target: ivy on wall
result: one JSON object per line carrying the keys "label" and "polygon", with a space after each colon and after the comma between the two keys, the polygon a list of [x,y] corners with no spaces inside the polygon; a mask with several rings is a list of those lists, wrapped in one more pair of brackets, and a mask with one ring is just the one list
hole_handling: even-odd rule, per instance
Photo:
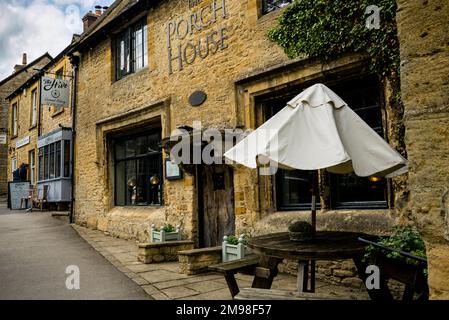
{"label": "ivy on wall", "polygon": [[[395,0],[297,0],[279,16],[279,24],[268,32],[269,39],[279,44],[290,58],[301,56],[316,57],[325,62],[332,60],[346,53],[362,53],[367,54],[370,60],[370,69],[378,74],[389,78],[398,76],[399,64],[399,45],[395,18],[397,6]],[[376,28],[375,13],[370,10],[366,13],[367,8],[374,5],[380,8],[378,30]],[[371,28],[366,27],[367,20],[369,20]]]}
{"label": "ivy on wall", "polygon": [[[387,104],[394,115],[394,123],[390,137],[397,150],[406,156],[404,138],[405,128],[403,124],[403,106],[401,101],[399,72],[400,68],[399,42],[397,36],[396,15],[397,5],[395,0],[296,0],[280,15],[277,25],[268,32],[268,38],[281,46],[290,59],[303,56],[318,58],[324,63],[331,61],[347,53],[356,53],[365,54],[368,60],[370,71],[379,75],[381,81],[385,84],[387,79],[391,90]],[[373,9],[379,8],[377,16]]]}

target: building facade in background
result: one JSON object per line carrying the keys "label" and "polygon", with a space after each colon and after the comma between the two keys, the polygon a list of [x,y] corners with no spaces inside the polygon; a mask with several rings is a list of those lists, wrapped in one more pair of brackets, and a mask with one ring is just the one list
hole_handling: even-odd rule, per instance
{"label": "building facade in background", "polygon": [[8,172],[8,163],[10,148],[9,150],[8,141],[10,138],[10,131],[8,130],[9,118],[9,101],[5,98],[9,95],[30,78],[39,71],[38,70],[48,63],[53,58],[47,53],[46,53],[28,64],[26,54],[23,54],[22,65],[16,65],[14,68],[14,73],[0,81],[0,196],[6,196],[7,192]]}
{"label": "building facade in background", "polygon": [[[40,71],[16,89],[8,96],[9,102],[9,129],[10,135],[8,141],[10,148],[8,156],[8,181],[14,181],[13,172],[22,164],[27,165],[27,179],[34,188],[36,195],[43,196],[45,186],[49,205],[59,208],[67,208],[71,200],[71,181],[72,171],[71,167],[72,119],[72,106],[71,87],[73,79],[72,68],[66,53],[70,45],[56,57],[43,66]],[[51,98],[58,98],[59,92],[54,90],[58,83],[54,81],[56,79],[67,85],[67,96],[65,105],[53,105],[45,101],[41,95],[43,86]]]}

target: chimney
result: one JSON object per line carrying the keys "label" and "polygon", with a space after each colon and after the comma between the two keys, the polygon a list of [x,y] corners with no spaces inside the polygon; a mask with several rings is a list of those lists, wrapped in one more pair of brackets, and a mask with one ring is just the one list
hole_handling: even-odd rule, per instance
{"label": "chimney", "polygon": [[23,68],[27,65],[27,54],[25,53],[23,53],[22,58],[22,64],[18,64],[14,66],[14,72],[12,73],[15,73],[22,69]]}
{"label": "chimney", "polygon": [[95,13],[97,16],[101,16],[102,14],[102,6],[98,5],[96,6],[95,7]]}
{"label": "chimney", "polygon": [[105,13],[109,7],[107,6],[103,6],[103,13]]}
{"label": "chimney", "polygon": [[98,16],[90,11],[82,18],[83,24],[83,32],[86,32],[89,27],[97,20]]}

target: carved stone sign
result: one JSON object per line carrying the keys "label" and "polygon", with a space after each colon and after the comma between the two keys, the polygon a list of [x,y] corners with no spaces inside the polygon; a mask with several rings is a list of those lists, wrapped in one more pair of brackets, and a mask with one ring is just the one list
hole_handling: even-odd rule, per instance
{"label": "carved stone sign", "polygon": [[[206,29],[219,21],[227,18],[226,4],[226,0],[211,0],[210,5],[204,6],[191,13],[187,16],[169,21],[166,26],[168,58],[169,74],[174,73],[174,66],[177,65],[177,71],[183,70],[184,66],[193,64],[195,61],[204,59],[210,55],[216,54],[219,50],[223,50],[228,47],[226,43],[227,38],[227,28],[225,27],[209,31],[206,35],[196,40],[186,40],[187,37]],[[194,1],[189,3],[189,5],[197,6],[201,1]]]}

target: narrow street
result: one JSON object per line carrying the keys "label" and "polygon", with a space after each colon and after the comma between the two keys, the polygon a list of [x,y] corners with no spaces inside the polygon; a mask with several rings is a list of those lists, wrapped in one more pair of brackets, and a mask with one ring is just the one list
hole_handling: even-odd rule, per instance
{"label": "narrow street", "polygon": [[[148,295],[136,284],[113,266],[87,243],[65,222],[52,217],[48,212],[38,212],[26,213],[22,211],[11,211],[5,207],[4,203],[0,203],[0,299],[149,299]],[[71,275],[66,273],[66,267],[76,265],[80,271],[80,289],[67,290],[66,279]]]}

